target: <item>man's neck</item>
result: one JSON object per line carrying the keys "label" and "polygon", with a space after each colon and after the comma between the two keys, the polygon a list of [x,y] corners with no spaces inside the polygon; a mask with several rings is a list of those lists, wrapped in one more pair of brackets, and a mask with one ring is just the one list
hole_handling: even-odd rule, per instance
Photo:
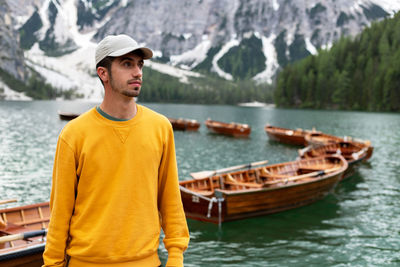
{"label": "man's neck", "polygon": [[108,101],[108,99],[104,98],[104,99],[100,106],[101,110],[113,117],[120,119],[127,120],[131,119],[136,115],[137,111],[137,107],[134,98],[129,99],[125,101]]}

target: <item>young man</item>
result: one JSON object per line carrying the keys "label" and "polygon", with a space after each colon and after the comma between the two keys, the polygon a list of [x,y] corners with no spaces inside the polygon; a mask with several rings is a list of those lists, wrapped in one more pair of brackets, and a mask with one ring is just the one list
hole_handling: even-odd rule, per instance
{"label": "young man", "polygon": [[152,57],[152,51],[139,45],[127,35],[117,35],[104,38],[98,45],[95,56],[97,73],[104,86],[105,92],[103,101],[100,106],[94,108],[68,123],[59,136],[53,172],[52,190],[50,199],[51,211],[51,218],[48,230],[46,246],[43,256],[45,266],[93,267],[98,266],[111,267],[160,266],[158,251],[161,226],[165,234],[164,244],[168,252],[167,266],[183,266],[183,253],[188,246],[189,235],[180,195],[172,127],[167,118],[145,107],[134,103],[141,90],[143,61]]}

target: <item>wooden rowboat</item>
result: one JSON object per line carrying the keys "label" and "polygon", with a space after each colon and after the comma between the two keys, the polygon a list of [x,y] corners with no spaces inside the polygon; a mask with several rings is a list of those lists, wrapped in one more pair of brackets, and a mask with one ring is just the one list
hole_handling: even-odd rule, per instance
{"label": "wooden rowboat", "polygon": [[235,137],[248,137],[251,132],[251,128],[249,125],[245,124],[236,123],[234,122],[228,123],[216,121],[209,119],[208,118],[205,122],[206,127],[212,132],[214,133],[232,136]]}
{"label": "wooden rowboat", "polygon": [[366,160],[370,158],[372,156],[374,147],[372,146],[370,141],[368,140],[362,140],[354,138],[348,136],[342,137],[335,136],[320,132],[310,132],[312,133],[307,133],[305,137],[306,146],[314,145],[322,145],[334,143],[347,142],[351,142],[355,145],[367,149],[367,154],[365,158]]}
{"label": "wooden rowboat", "polygon": [[5,266],[10,267],[14,266],[39,267],[43,264],[42,256],[45,244],[44,236],[49,223],[50,213],[49,202],[4,209],[0,209],[0,220],[4,223],[0,229],[0,266]]}
{"label": "wooden rowboat", "polygon": [[71,120],[79,116],[81,114],[76,113],[66,112],[58,111],[59,118],[62,120]]}
{"label": "wooden rowboat", "polygon": [[314,132],[318,132],[315,129],[311,130],[306,130],[299,128],[294,130],[292,129],[285,128],[273,126],[272,126],[268,124],[264,127],[264,129],[269,138],[272,140],[288,144],[303,146],[307,145],[306,144],[305,138],[306,134]]}
{"label": "wooden rowboat", "polygon": [[250,169],[219,174],[208,177],[184,181],[180,182],[181,195],[186,216],[192,219],[215,223],[219,223],[278,212],[306,205],[322,198],[334,189],[336,185],[341,179],[348,165],[345,159],[339,155],[299,160]]}
{"label": "wooden rowboat", "polygon": [[334,143],[347,142],[353,142],[354,144],[363,148],[367,147],[367,155],[365,159],[369,159],[372,155],[373,151],[373,147],[369,141],[361,140],[346,136],[342,138],[337,136],[327,134],[320,131],[316,131],[315,129],[309,130],[304,130],[300,128],[293,130],[291,129],[273,126],[267,124],[264,129],[270,139],[276,141],[289,144],[306,146],[313,145],[322,145]]}
{"label": "wooden rowboat", "polygon": [[191,131],[196,131],[199,129],[200,125],[199,121],[187,119],[178,118],[180,119],[168,118],[171,123],[174,130]]}
{"label": "wooden rowboat", "polygon": [[345,141],[340,137],[320,132],[316,132],[314,133],[308,133],[305,137],[305,144],[306,146],[311,145],[322,145],[331,143],[335,143],[343,141]]}
{"label": "wooden rowboat", "polygon": [[324,145],[309,146],[305,148],[298,151],[300,158],[311,158],[324,156],[336,154],[341,155],[345,158],[349,166],[345,173],[343,178],[347,178],[351,176],[355,172],[355,168],[358,163],[366,160],[368,149],[367,147],[363,147],[355,144],[356,143],[343,141],[336,143],[332,143]]}

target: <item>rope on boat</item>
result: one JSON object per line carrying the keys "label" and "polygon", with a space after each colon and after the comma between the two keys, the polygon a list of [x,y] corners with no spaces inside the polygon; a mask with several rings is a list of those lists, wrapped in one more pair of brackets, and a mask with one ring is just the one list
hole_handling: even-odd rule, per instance
{"label": "rope on boat", "polygon": [[214,202],[217,202],[217,199],[214,197],[213,196],[210,200],[208,207],[207,218],[210,218],[211,217],[211,213],[212,207]]}
{"label": "rope on boat", "polygon": [[218,203],[218,225],[221,226],[222,214],[222,203],[224,200],[224,198],[220,198],[212,197],[210,200],[208,208],[207,217],[208,218],[212,217],[211,216],[211,212],[213,205],[214,201],[216,203]]}
{"label": "rope on boat", "polygon": [[218,223],[219,227],[221,227],[222,213],[221,215],[222,211],[222,201],[224,201],[224,199],[223,198],[219,198],[218,201],[218,215],[219,213],[218,219]]}
{"label": "rope on boat", "polygon": [[309,151],[312,147],[313,146],[308,146],[302,149],[297,150],[299,151],[300,156],[304,156],[305,153]]}
{"label": "rope on boat", "polygon": [[218,224],[221,225],[222,215],[222,203],[224,200],[224,198],[217,198],[215,197],[209,198],[202,195],[186,188],[182,186],[180,186],[180,189],[185,192],[196,196],[204,200],[209,201],[208,209],[207,214],[207,218],[210,218],[211,216],[211,212],[213,205],[214,201],[216,203],[218,203]]}
{"label": "rope on boat", "polygon": [[352,157],[356,160],[364,153],[367,153],[365,152],[369,149],[368,148],[364,148],[359,151],[354,153],[352,153]]}

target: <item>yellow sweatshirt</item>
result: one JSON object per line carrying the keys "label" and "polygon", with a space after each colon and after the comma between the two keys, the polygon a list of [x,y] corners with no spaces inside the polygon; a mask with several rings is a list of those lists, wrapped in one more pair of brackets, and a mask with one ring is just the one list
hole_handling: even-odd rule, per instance
{"label": "yellow sweatshirt", "polygon": [[133,119],[126,121],[114,121],[104,118],[94,108],[68,123],[59,136],[53,172],[52,190],[50,199],[51,215],[45,251],[43,255],[44,266],[65,266],[66,255],[71,256],[71,263],[87,262],[87,266],[128,262],[132,266],[159,266],[160,262],[157,253],[161,226],[165,234],[164,244],[168,252],[167,266],[183,266],[183,254],[189,242],[189,235],[180,195],[172,127],[167,118],[141,105],[137,105],[137,113]]}

